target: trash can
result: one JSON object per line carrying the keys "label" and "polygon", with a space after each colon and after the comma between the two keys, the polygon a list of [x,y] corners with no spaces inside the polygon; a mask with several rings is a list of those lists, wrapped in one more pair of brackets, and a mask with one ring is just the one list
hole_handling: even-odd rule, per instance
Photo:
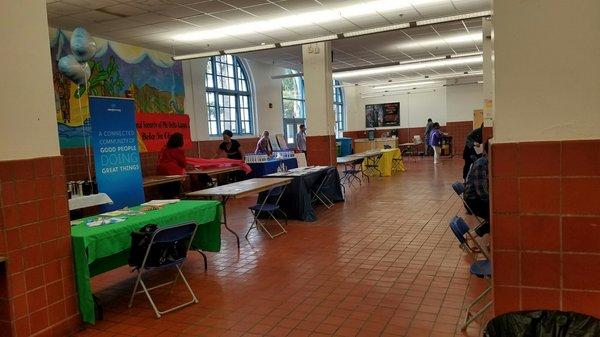
{"label": "trash can", "polygon": [[591,316],[573,312],[554,311],[546,310],[530,311],[513,312],[501,315],[494,318],[488,323],[484,331],[484,337],[506,337],[510,336],[519,337],[600,337],[600,320]]}

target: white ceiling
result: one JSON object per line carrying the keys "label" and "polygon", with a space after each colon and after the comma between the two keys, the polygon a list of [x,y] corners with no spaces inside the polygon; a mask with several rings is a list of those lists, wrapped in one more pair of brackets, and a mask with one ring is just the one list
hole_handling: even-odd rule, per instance
{"label": "white ceiling", "polygon": [[[362,16],[306,26],[195,42],[175,41],[175,36],[200,30],[205,31],[244,23],[253,22],[319,10],[364,3],[368,1],[348,0],[46,0],[49,24],[54,27],[71,30],[79,26],[84,27],[93,35],[179,55],[191,53],[254,46],[264,43],[276,43],[310,38],[425,19],[487,10],[491,9],[490,0],[397,0],[410,2],[412,6],[402,10]],[[453,42],[456,36],[481,32],[481,19],[469,20],[414,28],[333,42],[334,54],[333,69],[373,65],[436,56],[481,51],[481,41]],[[300,68],[301,53],[299,46],[246,54],[243,56],[266,62],[296,69]],[[423,70],[418,73],[380,75],[373,78],[356,79],[356,81],[378,80],[453,71],[461,72],[475,69],[464,67],[459,69]]]}

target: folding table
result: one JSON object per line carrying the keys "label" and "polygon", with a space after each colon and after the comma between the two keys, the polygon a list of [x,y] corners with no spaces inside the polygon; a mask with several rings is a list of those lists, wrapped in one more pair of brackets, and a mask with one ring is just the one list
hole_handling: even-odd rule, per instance
{"label": "folding table", "polygon": [[254,178],[246,180],[232,183],[207,189],[192,192],[185,194],[189,198],[206,198],[210,199],[215,198],[219,198],[222,205],[223,211],[222,223],[227,230],[233,234],[236,238],[238,249],[240,248],[240,242],[238,234],[228,226],[227,219],[226,204],[231,199],[237,199],[267,191],[273,188],[289,184],[292,180],[292,178]]}

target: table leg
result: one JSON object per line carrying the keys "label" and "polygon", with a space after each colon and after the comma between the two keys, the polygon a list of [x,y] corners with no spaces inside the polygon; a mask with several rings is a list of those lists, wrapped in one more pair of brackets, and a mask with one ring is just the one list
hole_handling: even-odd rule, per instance
{"label": "table leg", "polygon": [[223,207],[223,223],[226,229],[233,234],[236,238],[236,239],[238,250],[240,249],[240,240],[238,235],[232,229],[228,227],[227,222],[227,215],[226,206],[228,199],[227,197],[224,197],[221,202]]}

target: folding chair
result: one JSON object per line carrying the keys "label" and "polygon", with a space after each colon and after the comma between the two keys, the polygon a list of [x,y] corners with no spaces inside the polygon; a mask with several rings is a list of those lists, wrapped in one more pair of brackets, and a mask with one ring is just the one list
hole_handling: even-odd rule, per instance
{"label": "folding chair", "polygon": [[392,172],[403,171],[404,169],[404,165],[402,152],[399,157],[393,158],[392,159]]}
{"label": "folding chair", "polygon": [[463,183],[457,181],[457,182],[453,183],[452,186],[453,189],[457,195],[461,200],[462,201],[464,206],[469,212],[469,213],[473,215],[480,225],[483,225],[485,222],[485,220],[477,216],[468,205],[464,198],[464,195],[465,187]]}
{"label": "folding chair", "polygon": [[[131,309],[135,295],[145,293],[158,319],[164,314],[181,308],[194,303],[198,303],[198,300],[181,270],[181,265],[185,261],[197,228],[197,224],[192,222],[168,227],[160,228],[155,231],[146,247],[142,246],[132,246],[132,249],[145,249],[144,257],[141,263],[130,264],[138,274],[129,303]],[[176,306],[166,310],[160,311],[157,307],[149,291],[155,289],[171,284],[171,292],[179,276],[181,278],[192,297],[191,301]],[[175,265],[177,272],[175,280],[152,287],[148,288],[142,278],[143,273],[148,269]],[[142,291],[137,291],[139,285],[142,287]]]}
{"label": "folding chair", "polygon": [[368,157],[366,158],[365,171],[364,173],[368,176],[371,172],[373,173],[378,172],[380,177],[383,174],[379,168],[379,164],[383,154],[381,154],[381,153],[376,156],[372,157]]}
{"label": "folding chair", "polygon": [[[348,187],[352,187],[354,182],[358,181],[360,187],[362,184],[362,180],[358,176],[359,172],[363,177],[365,177],[364,173],[362,169],[362,165],[364,161],[364,158],[361,158],[344,165],[346,166],[343,171],[344,176],[340,180],[342,184],[347,181]],[[368,175],[367,178],[368,180]]]}
{"label": "folding chair", "polygon": [[[275,215],[276,211],[284,215],[286,227],[287,225],[287,214],[279,207],[279,202],[286,187],[285,185],[270,189],[262,202],[250,207],[249,208],[253,215],[253,221],[245,236],[247,240],[250,231],[254,228],[258,229],[260,228],[264,230],[269,236],[272,239],[287,232]],[[266,228],[267,220],[261,221],[260,216],[263,212],[268,214],[275,222],[281,230],[280,232],[273,234]],[[274,198],[276,202],[272,203],[268,202]]]}
{"label": "folding chair", "polygon": [[[484,304],[479,311],[473,312],[472,310],[474,306],[482,300],[486,298],[487,294],[492,290],[492,282],[491,284],[492,270],[489,255],[484,248],[480,246],[478,242],[473,238],[468,226],[462,218],[455,216],[450,222],[450,227],[459,242],[461,247],[467,247],[467,249],[474,261],[469,268],[471,274],[479,278],[484,278],[488,283],[488,287],[467,306],[465,320],[460,329],[464,331],[472,322],[483,314],[493,303],[493,299]],[[476,247],[471,247],[466,240],[465,235],[470,236],[473,242]],[[477,251],[482,253],[485,259],[479,260],[477,259]]]}
{"label": "folding chair", "polygon": [[321,179],[319,183],[317,188],[311,190],[312,196],[313,194],[312,201],[313,203],[319,201],[329,209],[335,204],[322,192],[324,187],[330,179],[334,179],[336,170],[335,168],[329,168]]}

